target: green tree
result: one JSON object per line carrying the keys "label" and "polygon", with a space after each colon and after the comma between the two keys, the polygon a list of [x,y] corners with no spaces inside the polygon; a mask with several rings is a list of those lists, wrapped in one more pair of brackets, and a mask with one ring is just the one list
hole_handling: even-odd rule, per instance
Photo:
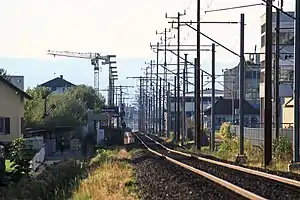
{"label": "green tree", "polygon": [[66,94],[54,94],[56,95],[52,95],[49,99],[49,105],[53,105],[52,104],[56,105],[56,107],[50,114],[50,115],[45,118],[44,123],[47,127],[60,126],[78,126],[84,124],[86,120],[86,103],[79,99],[77,99],[73,96],[70,96]]}
{"label": "green tree", "polygon": [[11,79],[6,70],[2,68],[0,68],[0,77],[1,77],[9,81],[11,81]]}
{"label": "green tree", "polygon": [[72,88],[64,93],[60,94],[50,94],[47,99],[47,109],[49,109],[51,105],[55,105],[55,109],[47,116],[43,119],[44,113],[44,102],[43,95],[47,92],[46,88],[36,87],[32,89],[28,89],[27,91],[34,99],[30,101],[25,100],[25,115],[24,117],[26,126],[34,126],[38,124],[45,125],[49,127],[60,125],[71,126],[75,126],[80,125],[85,123],[86,119],[87,109],[93,109],[97,110],[104,104],[105,100],[102,95],[97,96],[93,88],[88,86],[80,85]]}
{"label": "green tree", "polygon": [[104,96],[100,94],[99,96],[97,95],[95,91],[91,86],[83,85],[79,85],[75,87],[74,87],[69,90],[68,90],[66,94],[70,96],[80,100],[86,104],[87,109],[98,109],[103,105],[105,104],[105,100]]}
{"label": "green tree", "polygon": [[25,126],[34,126],[42,122],[44,113],[44,101],[43,96],[46,94],[47,88],[43,87],[37,87],[30,89],[29,87],[26,92],[34,99],[30,100],[25,99],[24,105],[25,111],[24,118]]}

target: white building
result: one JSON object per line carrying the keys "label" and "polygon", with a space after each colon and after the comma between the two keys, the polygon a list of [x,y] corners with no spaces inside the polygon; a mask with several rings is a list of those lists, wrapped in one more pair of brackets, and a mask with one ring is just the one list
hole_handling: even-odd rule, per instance
{"label": "white building", "polygon": [[[280,80],[279,91],[279,95],[281,99],[281,104],[283,104],[284,97],[291,97],[293,94],[293,67],[294,59],[293,61],[294,41],[294,20],[291,18],[281,13],[280,20],[280,53],[280,75],[279,82]],[[261,123],[264,123],[264,93],[265,82],[264,84],[265,74],[265,43],[266,39],[265,35],[266,29],[266,15],[264,14],[261,18],[261,55],[260,59],[261,63],[260,89],[260,113]],[[273,22],[272,23],[273,50],[273,59],[275,54],[275,41],[276,35],[275,31],[276,25],[276,12],[274,12],[272,18]],[[294,12],[288,12],[290,15],[294,16]]]}
{"label": "white building", "polygon": [[[185,96],[185,108],[187,117],[189,117],[193,116],[195,112],[195,108],[194,107],[195,101],[194,92],[187,92]],[[207,107],[211,106],[211,98],[212,90],[210,89],[205,89],[207,90],[203,90],[203,105],[204,111]],[[225,91],[216,89],[215,92],[215,98],[224,96],[224,92]],[[174,113],[174,109],[175,103],[174,101],[175,99],[173,96],[171,99],[171,115],[175,114]],[[200,100],[201,102],[201,97]]]}

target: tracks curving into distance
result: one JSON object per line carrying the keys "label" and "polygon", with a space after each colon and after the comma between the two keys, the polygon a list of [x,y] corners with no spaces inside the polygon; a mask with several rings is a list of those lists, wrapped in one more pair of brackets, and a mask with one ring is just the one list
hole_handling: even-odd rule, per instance
{"label": "tracks curving into distance", "polygon": [[197,156],[187,153],[171,149],[145,134],[141,133],[134,133],[137,139],[151,152],[171,162],[206,178],[243,197],[250,199],[300,199],[300,182],[298,181],[270,174],[235,165],[225,163]]}

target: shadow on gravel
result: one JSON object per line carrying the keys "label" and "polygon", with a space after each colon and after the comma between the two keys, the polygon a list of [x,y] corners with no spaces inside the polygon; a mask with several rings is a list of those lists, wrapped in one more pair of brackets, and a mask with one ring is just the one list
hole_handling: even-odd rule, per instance
{"label": "shadow on gravel", "polygon": [[133,156],[131,163],[135,166],[136,178],[137,187],[140,192],[142,199],[149,200],[172,200],[177,199],[182,200],[215,199],[244,199],[218,186],[195,174],[178,166],[172,164],[157,156],[156,156],[145,150],[140,152]]}

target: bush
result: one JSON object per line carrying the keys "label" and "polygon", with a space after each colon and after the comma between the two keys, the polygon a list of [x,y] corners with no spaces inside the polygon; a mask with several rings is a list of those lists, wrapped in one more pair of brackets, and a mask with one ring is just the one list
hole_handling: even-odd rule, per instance
{"label": "bush", "polygon": [[293,152],[292,142],[291,142],[289,138],[282,136],[281,135],[278,139],[274,139],[273,142],[273,154],[275,159],[278,160],[284,161],[288,161],[292,160]]}
{"label": "bush", "polygon": [[11,166],[14,170],[12,171],[14,175],[15,178],[18,179],[24,174],[28,175],[31,170],[30,167],[30,162],[34,156],[35,152],[32,149],[26,142],[23,138],[16,138],[12,143],[10,149],[10,157],[11,157],[10,161],[12,162],[12,166]]}
{"label": "bush", "polygon": [[4,175],[6,170],[5,159],[5,153],[4,146],[0,145],[0,185],[3,183],[4,179]]}
{"label": "bush", "polygon": [[224,122],[220,128],[219,133],[223,140],[224,139],[230,139],[234,137],[234,135],[231,131],[230,129],[231,127],[230,123],[226,122],[225,123]]}
{"label": "bush", "polygon": [[76,186],[78,180],[87,175],[85,167],[78,161],[74,159],[63,161],[52,165],[48,167],[40,174],[34,177],[30,177],[21,179],[15,186],[8,191],[6,199],[17,200],[26,199],[37,200],[44,199],[42,200],[59,199],[66,199],[67,195],[71,192],[69,188]]}

